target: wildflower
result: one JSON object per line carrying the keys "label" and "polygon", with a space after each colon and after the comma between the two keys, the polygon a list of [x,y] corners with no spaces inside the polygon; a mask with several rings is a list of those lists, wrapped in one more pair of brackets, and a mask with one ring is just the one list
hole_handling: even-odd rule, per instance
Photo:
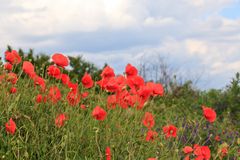
{"label": "wildflower", "polygon": [[99,106],[97,106],[93,109],[92,114],[93,118],[95,118],[97,120],[103,121],[106,117],[107,116],[107,112]]}
{"label": "wildflower", "polygon": [[67,100],[69,104],[73,106],[77,105],[80,101],[81,96],[79,92],[76,90],[71,90],[67,95]]}
{"label": "wildflower", "polygon": [[154,118],[152,114],[148,112],[146,112],[142,121],[143,125],[147,127],[149,129],[151,129],[154,125],[155,123]]}
{"label": "wildflower", "polygon": [[136,90],[137,90],[142,86],[144,85],[144,79],[140,76],[136,75],[138,76],[132,76],[127,78],[127,83],[129,87],[130,87],[133,94],[137,93],[136,92]]}
{"label": "wildflower", "polygon": [[4,69],[8,70],[9,71],[13,70],[12,69],[12,64],[10,63],[5,63],[4,65]]}
{"label": "wildflower", "polygon": [[106,87],[107,82],[108,84],[108,79],[104,78],[96,82],[101,88],[101,89],[105,89]]}
{"label": "wildflower", "polygon": [[107,82],[105,87],[107,91],[112,92],[118,92],[119,91],[119,87],[117,82],[115,78],[113,77],[111,78],[109,78],[108,82]]}
{"label": "wildflower", "polygon": [[78,84],[76,83],[72,83],[71,80],[68,84],[68,88],[72,89],[73,90],[77,90],[78,88]]}
{"label": "wildflower", "polygon": [[34,69],[34,67],[32,63],[27,61],[24,61],[23,63],[23,67],[22,68],[24,73],[25,73],[30,76],[31,75],[35,72]]}
{"label": "wildflower", "polygon": [[210,108],[203,106],[202,105],[203,113],[204,117],[211,123],[212,123],[216,120],[216,116],[217,116],[215,111],[211,108]]}
{"label": "wildflower", "polygon": [[68,75],[66,74],[61,74],[61,78],[62,84],[67,85],[68,85],[68,84],[70,81],[70,79]]}
{"label": "wildflower", "polygon": [[60,53],[55,53],[52,57],[53,62],[57,65],[64,68],[65,67],[69,65],[69,59],[67,57]]}
{"label": "wildflower", "polygon": [[84,87],[88,89],[92,87],[93,86],[93,82],[92,78],[89,74],[85,73],[82,79],[82,83]]}
{"label": "wildflower", "polygon": [[221,157],[225,157],[228,153],[228,148],[227,147],[223,147],[221,150]]}
{"label": "wildflower", "polygon": [[125,72],[127,76],[127,77],[136,76],[138,74],[138,70],[133,66],[131,64],[127,64],[126,69],[125,67]]}
{"label": "wildflower", "polygon": [[35,99],[37,103],[41,103],[43,99],[42,95],[40,94],[39,93],[36,97],[36,99]]}
{"label": "wildflower", "polygon": [[6,132],[12,134],[13,135],[15,133],[16,129],[16,125],[14,121],[13,121],[11,117],[10,120],[5,124]]}
{"label": "wildflower", "polygon": [[43,91],[44,89],[45,91],[46,83],[45,85],[45,81],[42,77],[38,76],[36,76],[33,78],[34,82],[34,86],[39,85]]}
{"label": "wildflower", "polygon": [[116,95],[111,95],[107,97],[107,108],[110,109],[114,109],[116,106],[117,102]]}
{"label": "wildflower", "polygon": [[106,147],[105,153],[106,157],[106,160],[111,160],[111,152],[110,147]]}
{"label": "wildflower", "polygon": [[102,79],[103,78],[108,78],[106,79],[113,77],[115,77],[115,75],[114,71],[110,66],[106,66],[103,70],[101,74]]}
{"label": "wildflower", "polygon": [[48,95],[48,97],[53,103],[57,103],[61,98],[61,93],[59,89],[57,88],[59,87],[53,86],[51,87],[50,87]]}
{"label": "wildflower", "polygon": [[86,109],[86,106],[83,104],[79,107],[84,110]]}
{"label": "wildflower", "polygon": [[83,92],[81,95],[83,99],[88,97],[89,93],[87,92]]}
{"label": "wildflower", "polygon": [[203,146],[195,145],[194,148],[194,153],[196,156],[196,158],[194,159],[199,160],[209,160],[211,156],[211,152],[208,146]]}
{"label": "wildflower", "polygon": [[7,61],[12,64],[19,64],[21,62],[21,58],[16,50],[12,50],[11,52],[7,51],[5,53],[5,57],[6,61]]}
{"label": "wildflower", "polygon": [[17,88],[15,87],[13,87],[10,89],[10,93],[13,94],[17,92]]}
{"label": "wildflower", "polygon": [[189,154],[189,153],[193,152],[193,148],[189,146],[185,146],[183,149],[183,151],[185,154]]}
{"label": "wildflower", "polygon": [[218,142],[222,139],[219,138],[221,137],[217,135],[218,136],[214,136],[216,137],[214,138],[216,142],[217,140]]}
{"label": "wildflower", "polygon": [[126,85],[126,80],[124,76],[122,75],[120,75],[116,77],[116,81],[119,87],[119,89],[123,89]]}
{"label": "wildflower", "polygon": [[167,125],[169,126],[164,126],[163,129],[163,131],[166,137],[167,138],[171,137],[176,138],[177,134],[177,130],[179,130],[173,125]]}
{"label": "wildflower", "polygon": [[190,160],[190,156],[188,155],[183,159],[186,160]]}
{"label": "wildflower", "polygon": [[12,72],[11,72],[7,74],[7,81],[13,83],[11,84],[16,84],[18,79],[16,74]]}
{"label": "wildflower", "polygon": [[66,118],[65,114],[60,114],[56,117],[55,121],[55,125],[59,128],[63,126],[65,121],[67,120],[67,116]]}
{"label": "wildflower", "polygon": [[151,90],[147,87],[145,86],[141,86],[139,90],[138,89],[137,93],[139,97],[140,98],[142,99],[140,100],[146,102],[149,98],[151,94]]}
{"label": "wildflower", "polygon": [[154,141],[158,134],[157,132],[150,130],[147,132],[146,139],[146,141]]}
{"label": "wildflower", "polygon": [[153,95],[158,95],[163,96],[164,92],[164,88],[163,88],[162,84],[158,83],[157,85],[156,83],[153,89]]}
{"label": "wildflower", "polygon": [[48,75],[56,78],[57,77],[58,78],[60,76],[61,72],[59,68],[53,65],[50,65],[47,69],[47,71]]}
{"label": "wildflower", "polygon": [[129,100],[126,98],[130,95],[128,91],[126,90],[122,90],[124,91],[119,92],[116,97],[117,99],[117,101],[120,107],[124,109],[128,108],[129,104],[130,103],[126,100]]}
{"label": "wildflower", "polygon": [[147,82],[146,85],[148,87],[152,90],[151,91],[152,96],[159,96],[157,95],[162,96],[163,96],[164,92],[164,89],[162,85],[163,84],[151,82]]}

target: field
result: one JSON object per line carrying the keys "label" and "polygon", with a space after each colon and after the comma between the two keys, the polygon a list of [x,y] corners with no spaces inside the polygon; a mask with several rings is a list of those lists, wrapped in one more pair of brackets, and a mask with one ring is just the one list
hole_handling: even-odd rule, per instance
{"label": "field", "polygon": [[138,74],[137,68],[129,64],[125,67],[123,75],[115,75],[114,70],[108,65],[102,70],[99,81],[94,79],[86,72],[79,82],[70,79],[65,68],[70,61],[62,54],[56,54],[52,57],[53,63],[46,68],[46,75],[42,75],[40,71],[36,71],[34,65],[29,61],[23,61],[16,51],[9,51],[5,53],[6,63],[0,68],[0,159],[71,159],[77,159],[135,160],[164,160],[193,159],[197,160],[220,159],[227,159],[238,160],[240,155],[240,143],[239,126],[235,124],[229,112],[217,113],[214,106],[209,106],[208,98],[201,96],[177,96],[167,91],[161,83],[147,82]]}

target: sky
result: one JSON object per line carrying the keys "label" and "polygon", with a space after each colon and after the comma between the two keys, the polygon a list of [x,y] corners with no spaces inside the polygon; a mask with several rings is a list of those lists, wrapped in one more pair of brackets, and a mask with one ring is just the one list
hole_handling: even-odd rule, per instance
{"label": "sky", "polygon": [[50,0],[0,0],[0,52],[2,56],[8,44],[15,49],[21,48],[25,50],[33,48],[36,53],[42,52],[50,55],[57,52],[63,53],[67,55],[75,56],[82,55],[85,60],[92,62],[101,68],[106,61],[118,73],[122,73],[126,64],[129,63],[138,66],[140,61],[145,60],[152,63],[161,56],[167,64],[178,74],[188,79],[200,78],[197,84],[198,88],[206,89],[213,88],[222,88],[228,84],[236,72],[240,71],[240,0],[133,0]]}

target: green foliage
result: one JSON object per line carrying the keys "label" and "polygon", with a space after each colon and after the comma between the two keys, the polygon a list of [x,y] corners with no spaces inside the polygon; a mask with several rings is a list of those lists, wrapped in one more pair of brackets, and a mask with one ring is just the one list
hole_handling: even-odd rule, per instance
{"label": "green foliage", "polygon": [[[65,73],[69,74],[70,78],[76,81],[81,81],[81,79],[86,72],[92,75],[92,78],[95,80],[99,80],[100,78],[101,69],[98,69],[94,64],[83,59],[82,56],[78,56],[74,57],[72,56],[68,56],[70,61],[70,65],[69,70],[70,68],[71,72],[69,72],[66,70],[62,71]],[[21,61],[20,65],[14,66],[14,71],[17,72],[17,73],[21,71],[21,68],[23,61],[30,61],[35,67],[36,73],[37,73],[43,77],[46,77],[46,71],[47,67],[51,64],[50,59],[51,58],[50,56],[43,53],[37,54],[35,54],[33,49],[29,49],[29,51],[27,52],[25,52],[21,49],[19,49],[18,52],[22,59],[22,63]],[[12,51],[12,47],[11,46],[7,46],[7,50],[10,51]]]}

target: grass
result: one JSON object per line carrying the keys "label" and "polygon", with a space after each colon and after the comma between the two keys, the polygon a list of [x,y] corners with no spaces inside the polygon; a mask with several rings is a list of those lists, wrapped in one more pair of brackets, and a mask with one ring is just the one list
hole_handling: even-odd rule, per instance
{"label": "grass", "polygon": [[[111,158],[117,160],[145,160],[151,157],[155,157],[159,160],[182,159],[186,156],[182,150],[186,146],[193,146],[194,144],[205,145],[209,147],[211,151],[211,159],[220,159],[221,157],[219,150],[222,146],[227,144],[228,153],[223,159],[236,159],[239,155],[239,135],[237,128],[229,121],[229,115],[218,115],[217,120],[213,123],[208,123],[202,114],[201,105],[191,106],[188,101],[181,98],[171,99],[166,95],[161,97],[150,97],[142,110],[137,110],[135,106],[124,109],[119,106],[111,110],[107,108],[107,96],[111,93],[101,90],[96,83],[92,89],[85,89],[79,82],[79,89],[80,93],[89,92],[89,96],[81,100],[79,104],[75,106],[70,106],[66,100],[66,96],[69,90],[67,86],[61,84],[61,82],[50,77],[46,78],[47,89],[51,86],[57,86],[61,91],[62,99],[55,104],[50,102],[36,103],[35,98],[40,93],[46,96],[48,92],[41,93],[38,86],[34,86],[33,81],[21,72],[19,76],[17,84],[14,85],[17,89],[17,93],[12,94],[8,92],[13,85],[5,80],[0,81],[0,159],[52,159],[50,160],[59,159],[106,159],[105,152],[106,147],[110,146],[111,152]],[[154,115],[155,121],[155,126],[151,129],[158,133],[157,138],[149,142],[145,140],[146,134],[148,129],[141,123],[145,112],[150,112]],[[105,121],[98,121],[92,117],[92,110],[98,105],[108,112]],[[172,124],[178,128],[177,137],[166,139],[161,127]],[[16,132],[12,135],[6,132],[5,127],[5,123],[12,117],[17,127]],[[66,114],[67,120],[62,127],[58,128],[55,124],[55,118],[61,113]],[[219,142],[213,139],[218,135],[222,138]],[[81,104],[87,105],[85,110],[80,107]],[[2,75],[8,72],[1,69]],[[204,105],[204,101],[200,102]]]}

